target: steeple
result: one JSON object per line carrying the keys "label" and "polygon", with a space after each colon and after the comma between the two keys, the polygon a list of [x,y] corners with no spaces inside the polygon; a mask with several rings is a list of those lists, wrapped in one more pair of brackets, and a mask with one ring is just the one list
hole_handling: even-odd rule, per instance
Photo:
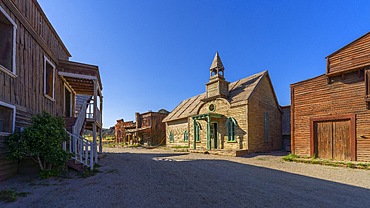
{"label": "steeple", "polygon": [[212,100],[218,98],[227,98],[229,92],[228,88],[229,84],[230,83],[226,81],[224,77],[224,67],[218,52],[216,52],[212,63],[210,69],[210,79],[209,81],[206,85],[206,93],[207,95],[204,101],[207,101]]}
{"label": "steeple", "polygon": [[217,77],[219,76],[224,77],[224,67],[222,63],[221,59],[218,53],[217,51],[214,57],[213,61],[210,68],[210,78],[217,76]]}

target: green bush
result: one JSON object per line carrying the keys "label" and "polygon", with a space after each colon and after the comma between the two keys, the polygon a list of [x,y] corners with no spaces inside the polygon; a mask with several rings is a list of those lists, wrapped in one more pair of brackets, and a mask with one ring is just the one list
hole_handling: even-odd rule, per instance
{"label": "green bush", "polygon": [[17,132],[6,138],[5,142],[8,146],[10,150],[10,157],[14,159],[22,159],[26,157],[31,157],[38,164],[43,177],[54,175],[62,170],[66,162],[71,156],[71,155],[62,149],[62,142],[67,140],[67,134],[65,130],[65,126],[64,119],[60,117],[55,117],[45,112],[38,114],[32,117],[31,122],[31,126],[25,128],[23,132]]}

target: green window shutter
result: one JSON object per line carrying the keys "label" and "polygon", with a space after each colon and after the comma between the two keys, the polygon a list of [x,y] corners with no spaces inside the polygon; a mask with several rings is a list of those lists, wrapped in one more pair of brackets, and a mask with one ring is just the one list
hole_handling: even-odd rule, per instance
{"label": "green window shutter", "polygon": [[264,114],[264,141],[267,142],[268,142],[269,138],[269,119],[268,114],[266,111]]}
{"label": "green window shutter", "polygon": [[226,123],[227,131],[228,141],[230,142],[237,141],[235,140],[236,130],[236,122],[234,118],[231,117],[227,119]]}
{"label": "green window shutter", "polygon": [[198,123],[197,122],[195,127],[196,129],[196,133],[195,137],[197,142],[201,141],[200,140],[200,124]]}

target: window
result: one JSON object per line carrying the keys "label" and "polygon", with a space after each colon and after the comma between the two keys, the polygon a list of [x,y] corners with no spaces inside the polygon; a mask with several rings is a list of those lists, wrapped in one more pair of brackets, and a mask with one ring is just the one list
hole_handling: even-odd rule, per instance
{"label": "window", "polygon": [[45,96],[53,100],[54,100],[54,87],[55,71],[55,67],[50,60],[46,57],[44,57],[44,92]]}
{"label": "window", "polygon": [[227,119],[226,124],[228,140],[228,142],[235,142],[236,140],[235,134],[236,132],[236,128],[237,124],[235,119],[231,117]]}
{"label": "window", "polygon": [[264,141],[267,142],[268,142],[269,138],[269,121],[268,114],[266,111],[264,114]]}
{"label": "window", "polygon": [[0,101],[0,136],[5,136],[10,134],[14,131],[15,121],[15,106],[10,105]]}
{"label": "window", "polygon": [[170,142],[173,143],[174,141],[174,136],[172,132],[170,132]]}
{"label": "window", "polygon": [[200,142],[200,136],[201,124],[200,126],[199,122],[195,122],[195,140],[196,142]]}
{"label": "window", "polygon": [[6,13],[4,9],[0,6],[0,70],[12,76],[15,76],[16,72],[16,63],[15,59],[16,51],[16,30],[17,26],[10,16]]}
{"label": "window", "polygon": [[365,85],[366,99],[369,100],[370,100],[369,97],[370,99],[370,70],[365,70],[365,77],[364,75],[365,79]]}
{"label": "window", "polygon": [[188,132],[189,131],[185,130],[184,135],[184,140],[185,142],[188,141]]}

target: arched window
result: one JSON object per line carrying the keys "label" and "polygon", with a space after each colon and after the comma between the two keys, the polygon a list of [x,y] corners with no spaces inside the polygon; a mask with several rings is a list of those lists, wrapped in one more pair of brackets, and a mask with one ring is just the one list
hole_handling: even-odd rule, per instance
{"label": "arched window", "polygon": [[184,135],[184,141],[187,142],[188,140],[188,132],[189,131],[185,130]]}
{"label": "arched window", "polygon": [[170,132],[170,142],[173,143],[174,141],[174,136],[172,132]]}
{"label": "arched window", "polygon": [[200,142],[200,134],[201,126],[199,122],[195,122],[195,140],[196,142]]}
{"label": "arched window", "polygon": [[236,128],[237,124],[236,120],[232,117],[231,117],[227,119],[226,124],[228,140],[228,142],[235,142],[236,140]]}

